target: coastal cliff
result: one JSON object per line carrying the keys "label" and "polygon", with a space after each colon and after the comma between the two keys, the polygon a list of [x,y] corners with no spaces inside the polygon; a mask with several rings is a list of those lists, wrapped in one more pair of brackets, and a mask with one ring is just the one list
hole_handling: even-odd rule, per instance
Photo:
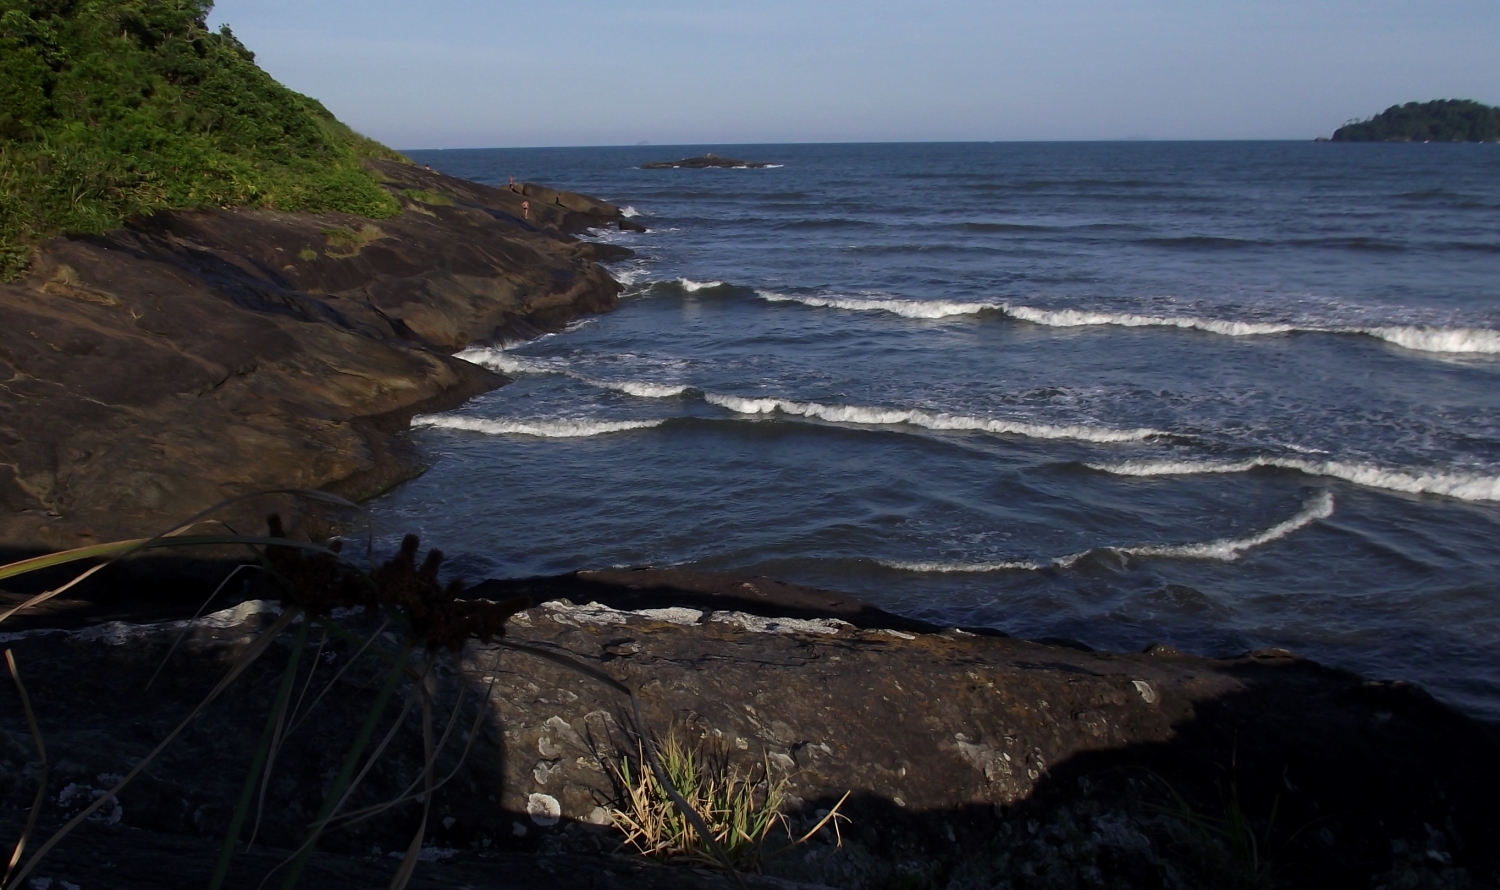
{"label": "coastal cliff", "polygon": [[570,233],[620,221],[617,208],[588,198],[528,185],[511,192],[457,180],[394,161],[367,162],[402,212],[388,219],[250,209],[162,212],[97,236],[55,238],[39,245],[27,276],[0,286],[0,357],[7,380],[0,398],[0,541],[13,548],[61,549],[114,538],[149,534],[238,493],[273,488],[322,488],[359,500],[419,472],[420,462],[402,436],[414,413],[451,407],[504,382],[500,376],[450,356],[471,342],[515,339],[559,329],[578,315],[612,309],[620,287],[596,262],[610,247],[577,241]]}

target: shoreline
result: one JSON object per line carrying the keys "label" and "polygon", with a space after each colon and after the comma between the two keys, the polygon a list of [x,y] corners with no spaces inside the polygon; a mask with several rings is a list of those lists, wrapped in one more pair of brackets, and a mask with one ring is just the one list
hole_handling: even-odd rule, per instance
{"label": "shoreline", "polygon": [[[426,843],[443,856],[417,869],[424,886],[449,886],[514,866],[524,887],[561,875],[604,881],[600,886],[730,886],[724,873],[660,866],[622,854],[604,808],[618,794],[607,766],[633,750],[633,738],[674,731],[723,751],[733,764],[788,778],[790,819],[804,829],[848,791],[841,846],[826,837],[771,860],[753,886],[879,889],[913,874],[929,887],[1063,887],[1103,877],[1103,886],[1217,887],[1224,838],[1193,832],[1234,808],[1265,845],[1282,887],[1480,886],[1499,865],[1500,727],[1470,720],[1407,684],[1372,682],[1274,650],[1212,660],[1157,646],[1139,654],[1106,653],[950,629],[895,629],[852,597],[742,576],[634,570],[533,579],[484,593],[595,593],[593,600],[549,599],[514,616],[505,639],[573,658],[637,691],[646,723],[638,726],[620,695],[549,662],[471,642],[440,673],[438,709],[481,727],[450,788],[438,793]],[[5,634],[37,696],[50,747],[67,762],[49,782],[89,784],[154,743],[160,730],[121,733],[109,727],[170,725],[218,673],[214,668],[277,615],[276,604],[257,600],[187,623],[102,625],[81,632]],[[258,664],[245,692],[217,705],[209,722],[180,739],[171,758],[123,793],[120,825],[98,825],[59,848],[39,873],[81,884],[126,878],[121,866],[192,879],[207,867],[265,702],[279,668]],[[386,818],[328,838],[320,854],[329,887],[354,887],[396,867],[384,851],[401,849],[415,811],[409,803]],[[278,759],[279,776],[308,777],[323,769],[374,693],[352,687],[321,708],[318,733],[293,738]],[[320,783],[277,781],[259,845],[286,850]],[[373,775],[374,795],[405,784],[421,759],[420,728],[411,724]],[[137,691],[174,639],[186,632],[171,681],[143,699]],[[239,860],[238,882],[250,887],[275,860],[264,853]],[[34,790],[16,769],[0,798],[18,804]],[[341,664],[351,647],[337,641],[315,647]],[[5,708],[0,725],[24,736],[17,708]],[[338,619],[363,637],[371,622],[353,614]],[[95,849],[110,850],[117,872],[102,871]],[[451,696],[461,687],[479,694],[466,709]],[[292,649],[290,628],[278,638],[277,652]],[[667,605],[680,594],[697,594],[689,605]],[[159,850],[180,850],[169,866]]]}
{"label": "shoreline", "polygon": [[[0,446],[0,538],[12,552],[64,549],[108,540],[148,535],[232,496],[265,489],[318,488],[361,501],[419,473],[422,467],[404,432],[412,415],[453,407],[507,379],[452,356],[470,344],[558,331],[578,316],[612,309],[621,288],[598,262],[629,255],[623,248],[577,240],[573,234],[603,224],[633,226],[614,205],[532,184],[499,190],[387,160],[368,165],[405,210],[391,220],[239,210],[159,214],[97,238],[57,238],[42,245],[27,277],[0,286],[0,337],[13,378],[6,391],[9,434]],[[315,531],[331,522],[284,498],[274,507]],[[263,522],[263,506],[222,517],[250,529]]]}

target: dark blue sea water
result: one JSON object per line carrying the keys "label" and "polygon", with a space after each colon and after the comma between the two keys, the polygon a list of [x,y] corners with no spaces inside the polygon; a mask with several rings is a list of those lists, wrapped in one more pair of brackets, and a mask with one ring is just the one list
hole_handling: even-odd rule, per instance
{"label": "dark blue sea water", "polygon": [[[1469,712],[1500,719],[1500,146],[1252,143],[1073,143],[666,147],[413,152],[444,173],[497,184],[513,176],[598,195],[630,207],[649,234],[598,233],[639,253],[613,270],[630,287],[618,310],[537,342],[469,351],[468,358],[515,374],[516,382],[449,414],[418,421],[433,469],[375,505],[380,528],[415,531],[455,556],[465,576],[519,576],[640,563],[747,572],[851,591],[898,613],[1130,651],[1158,641],[1210,655],[1275,645],[1373,676],[1411,679]],[[771,169],[639,170],[636,164],[706,152],[781,164]]]}

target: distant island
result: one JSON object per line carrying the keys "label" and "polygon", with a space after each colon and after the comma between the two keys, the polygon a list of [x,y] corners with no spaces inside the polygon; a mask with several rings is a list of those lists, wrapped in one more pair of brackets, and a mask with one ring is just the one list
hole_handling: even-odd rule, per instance
{"label": "distant island", "polygon": [[663,169],[686,168],[694,169],[705,168],[764,168],[772,166],[768,163],[739,160],[721,157],[711,153],[696,157],[671,161],[661,161],[644,163],[640,165],[640,169]]}
{"label": "distant island", "polygon": [[1331,140],[1337,142],[1500,142],[1500,107],[1491,107],[1472,100],[1438,100],[1424,103],[1411,102],[1393,106],[1368,120],[1349,123],[1335,131]]}

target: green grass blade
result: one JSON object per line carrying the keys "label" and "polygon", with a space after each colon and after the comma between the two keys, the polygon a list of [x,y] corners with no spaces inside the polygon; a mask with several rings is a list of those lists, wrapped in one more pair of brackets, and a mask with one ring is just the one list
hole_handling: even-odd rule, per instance
{"label": "green grass blade", "polygon": [[210,882],[209,890],[220,890],[227,873],[234,849],[255,794],[260,774],[266,763],[277,726],[286,708],[312,621],[304,619],[297,637],[275,701],[268,715],[261,739],[253,759]]}
{"label": "green grass blade", "polygon": [[282,885],[283,890],[293,890],[316,842],[317,837],[338,804],[342,801],[345,791],[399,680],[405,671],[407,658],[412,648],[409,641],[396,663],[388,673],[385,683],[372,706],[353,745],[348,752],[341,768],[313,824],[312,835],[297,855]]}

